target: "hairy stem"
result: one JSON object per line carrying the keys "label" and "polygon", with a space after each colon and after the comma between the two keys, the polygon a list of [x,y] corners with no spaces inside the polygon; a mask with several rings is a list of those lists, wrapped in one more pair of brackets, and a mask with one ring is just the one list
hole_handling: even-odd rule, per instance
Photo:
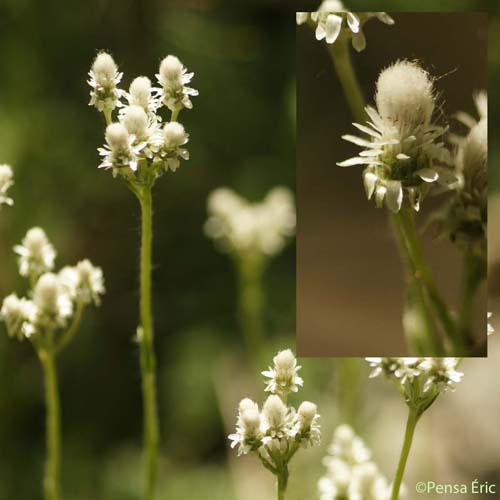
{"label": "hairy stem", "polygon": [[156,386],[154,343],[151,296],[152,226],[152,201],[151,188],[147,187],[143,191],[140,198],[142,217],[141,246],[140,291],[140,306],[141,328],[138,337],[140,348],[140,358],[142,381],[143,403],[144,433],[145,480],[145,500],[152,500],[154,496],[157,472],[159,437],[159,431]]}
{"label": "hairy stem", "polygon": [[40,352],[40,357],[42,364],[44,374],[45,390],[46,412],[46,441],[47,453],[44,482],[44,496],[45,500],[60,500],[60,470],[61,454],[60,421],[60,407],[58,391],[57,373],[55,363],[55,355],[51,345],[49,348]]}
{"label": "hairy stem", "polygon": [[362,91],[355,73],[352,63],[349,44],[347,39],[339,39],[335,44],[327,44],[327,48],[332,60],[339,79],[355,120],[361,123],[366,122],[365,103]]}
{"label": "hairy stem", "polygon": [[416,409],[410,407],[407,421],[405,435],[403,444],[397,469],[392,489],[391,500],[398,500],[402,481],[404,476],[405,469],[412,443],[415,430],[419,417]]}

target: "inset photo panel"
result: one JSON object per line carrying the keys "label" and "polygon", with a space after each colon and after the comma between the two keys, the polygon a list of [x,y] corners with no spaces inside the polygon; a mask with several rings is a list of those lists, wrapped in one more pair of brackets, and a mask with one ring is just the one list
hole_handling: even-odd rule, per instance
{"label": "inset photo panel", "polygon": [[487,292],[486,285],[487,239],[487,15],[483,13],[432,13],[352,12],[323,10],[297,13],[297,351],[300,356],[487,356]]}

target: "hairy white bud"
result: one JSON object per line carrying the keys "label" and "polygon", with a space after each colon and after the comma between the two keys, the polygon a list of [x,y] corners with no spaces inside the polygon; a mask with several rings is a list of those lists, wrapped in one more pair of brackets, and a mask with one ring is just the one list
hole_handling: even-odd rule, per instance
{"label": "hairy white bud", "polygon": [[174,149],[186,143],[188,138],[188,136],[184,129],[183,125],[177,122],[170,122],[165,125],[163,130],[164,144],[167,149]]}
{"label": "hairy white bud", "polygon": [[298,414],[301,421],[303,427],[306,428],[310,427],[314,419],[317,414],[317,405],[311,402],[305,401],[301,403],[298,409]]}
{"label": "hairy white bud", "polygon": [[183,65],[177,57],[172,55],[169,55],[163,59],[160,65],[159,73],[160,73],[162,80],[171,84],[182,84],[181,80]]}
{"label": "hairy white bud", "polygon": [[113,123],[107,126],[105,135],[107,143],[108,143],[112,151],[116,151],[123,150],[128,148],[128,133],[127,129],[123,124],[119,123]]}
{"label": "hairy white bud", "polygon": [[117,66],[114,60],[111,55],[105,52],[100,52],[97,56],[92,66],[92,71],[94,75],[95,80],[97,84],[103,87],[114,87],[118,71]]}
{"label": "hairy white bud", "polygon": [[24,298],[18,298],[16,294],[11,294],[4,299],[0,313],[0,319],[4,321],[6,325],[8,335],[12,337],[18,337],[20,340],[25,334],[24,328],[25,322],[30,320],[33,316],[35,308],[32,302]]}
{"label": "hairy white bud", "polygon": [[14,250],[19,256],[19,268],[21,276],[37,276],[45,272],[53,269],[56,252],[54,248],[48,239],[42,228],[36,227],[29,229],[20,245],[15,245]]}
{"label": "hairy white bud", "polygon": [[142,76],[134,79],[130,85],[129,92],[131,100],[131,104],[138,105],[145,109],[148,109],[151,92],[151,82],[149,78],[144,76]]}
{"label": "hairy white bud", "polygon": [[399,61],[382,71],[377,82],[376,103],[380,116],[383,120],[391,123],[400,130],[412,130],[417,126],[429,124],[435,107],[435,99],[433,82],[429,74],[416,63],[403,60]]}
{"label": "hairy white bud", "polygon": [[136,139],[139,140],[145,139],[147,135],[148,119],[145,111],[143,107],[137,105],[133,105],[126,108],[126,109],[122,120],[129,134],[135,135]]}
{"label": "hairy white bud", "polygon": [[285,424],[287,413],[287,408],[280,397],[276,395],[270,395],[265,402],[263,406],[262,413],[270,429],[280,429]]}

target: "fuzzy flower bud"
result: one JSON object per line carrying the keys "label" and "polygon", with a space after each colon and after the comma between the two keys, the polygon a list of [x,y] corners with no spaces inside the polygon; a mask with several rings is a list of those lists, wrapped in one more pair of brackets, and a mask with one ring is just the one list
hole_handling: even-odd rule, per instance
{"label": "fuzzy flower bud", "polygon": [[267,428],[276,431],[280,431],[284,427],[286,420],[287,412],[287,408],[280,397],[276,395],[270,395],[265,402],[263,406],[262,413],[264,419],[266,424]]}
{"label": "fuzzy flower bud", "polygon": [[36,277],[45,272],[53,269],[56,253],[54,248],[48,239],[43,229],[36,227],[29,230],[23,239],[21,245],[14,246],[14,252],[19,255],[19,269],[21,276],[27,277],[29,276]]}
{"label": "fuzzy flower bud", "polygon": [[303,428],[306,429],[310,427],[313,421],[317,414],[317,405],[307,401],[301,403],[298,409],[298,414]]}
{"label": "fuzzy flower bud", "polygon": [[131,105],[141,106],[146,112],[149,108],[151,95],[151,82],[149,78],[144,76],[142,76],[134,79],[131,84],[129,90],[129,101]]}
{"label": "fuzzy flower bud", "polygon": [[435,96],[433,82],[428,73],[417,64],[409,61],[401,61],[382,71],[376,84],[377,88],[375,99],[380,116],[384,120],[399,128],[406,128],[409,132],[418,126],[429,124],[435,107]]}
{"label": "fuzzy flower bud", "polygon": [[35,307],[32,302],[24,298],[18,298],[16,294],[11,294],[4,299],[0,313],[0,319],[4,321],[6,325],[8,335],[12,337],[17,337],[20,341],[29,331],[26,327],[28,322],[32,320],[35,311]]}
{"label": "fuzzy flower bud", "polygon": [[184,144],[188,141],[188,135],[185,131],[183,125],[177,122],[170,122],[165,125],[163,131],[163,135],[165,147],[172,150]]}
{"label": "fuzzy flower bud", "polygon": [[160,65],[159,73],[162,79],[165,84],[180,85],[182,84],[181,80],[183,65],[177,57],[172,55],[169,55],[163,59]]}
{"label": "fuzzy flower bud", "polygon": [[126,128],[129,134],[134,135],[139,142],[147,137],[148,117],[143,107],[135,105],[130,105],[132,106],[127,107],[124,113],[122,121]]}
{"label": "fuzzy flower bud", "polygon": [[106,140],[110,147],[114,151],[120,151],[128,149],[129,144],[128,141],[129,134],[127,128],[123,124],[119,123],[113,123],[107,126],[105,136],[106,136]]}
{"label": "fuzzy flower bud", "polygon": [[116,107],[122,92],[116,88],[122,78],[122,74],[118,72],[118,68],[111,55],[105,52],[100,52],[95,59],[89,72],[89,79],[88,83],[91,88],[91,99],[88,105],[93,105],[100,111],[111,111]]}
{"label": "fuzzy flower bud", "polygon": [[90,260],[86,259],[79,262],[76,266],[72,267],[68,266],[63,268],[59,273],[59,278],[63,287],[66,289],[71,298],[86,305],[92,302],[96,305],[100,305],[100,296],[104,294],[105,290],[102,270],[100,268],[93,266]]}
{"label": "fuzzy flower bud", "polygon": [[297,374],[301,367],[297,365],[297,361],[294,355],[290,349],[287,349],[278,353],[273,359],[274,366],[261,373],[268,379],[265,391],[285,397],[287,395],[291,392],[297,392],[299,387],[303,385],[303,380]]}
{"label": "fuzzy flower bud", "polygon": [[67,318],[72,314],[72,304],[69,296],[64,289],[58,276],[52,273],[45,273],[40,277],[35,286],[33,292],[33,301],[38,311],[37,323],[44,325],[49,328],[62,327],[66,325]]}

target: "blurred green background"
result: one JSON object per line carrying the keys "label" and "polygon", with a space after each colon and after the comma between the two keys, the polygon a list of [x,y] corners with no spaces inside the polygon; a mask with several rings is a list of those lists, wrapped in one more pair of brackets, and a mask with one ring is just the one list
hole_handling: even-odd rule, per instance
{"label": "blurred green background", "polygon": [[[227,184],[251,199],[259,199],[275,184],[295,186],[294,120],[295,36],[294,9],[315,8],[314,2],[236,2],[212,0],[169,1],[139,0],[73,2],[21,0],[0,1],[0,161],[11,163],[15,170],[14,208],[1,210],[0,221],[0,298],[13,291],[23,294],[25,284],[18,276],[12,248],[31,226],[42,225],[59,252],[58,266],[72,264],[85,256],[104,269],[107,289],[101,308],[89,311],[75,340],[59,361],[63,425],[63,489],[67,500],[139,500],[141,487],[141,406],[138,352],[132,340],[138,320],[137,287],[139,212],[132,194],[108,173],[97,170],[97,148],[103,141],[103,119],[88,105],[87,71],[98,49],[109,49],[123,72],[125,86],[138,74],[154,75],[162,57],[174,52],[195,75],[193,86],[201,92],[192,109],[181,117],[191,136],[189,147],[192,158],[174,175],[164,176],[155,188],[154,288],[163,456],[158,499],[266,499],[273,482],[269,474],[256,469],[252,458],[235,459],[227,451],[228,415],[234,416],[238,399],[248,395],[263,400],[262,387],[239,382],[242,343],[236,317],[236,281],[229,258],[218,253],[202,233],[206,195],[215,187]],[[44,452],[44,412],[41,370],[30,345],[9,340],[2,329],[0,336],[0,500],[40,500]],[[306,388],[302,397],[319,403],[325,435],[323,449],[301,453],[292,469],[290,500],[315,498],[316,482],[322,472],[321,457],[340,415],[351,416],[365,435],[371,434],[381,446],[377,455],[385,454],[384,473],[391,475],[400,444],[403,410],[396,396],[380,382],[379,391],[363,397],[354,384],[362,362],[353,362],[355,370],[335,370],[334,361],[304,361]],[[266,322],[270,340],[269,351],[294,344],[295,314],[295,252],[292,244],[270,264],[266,277]],[[412,2],[378,2],[379,10],[422,9],[486,9],[490,2]],[[491,37],[491,86],[498,82],[500,42]],[[374,426],[384,407],[396,409],[380,430]],[[489,474],[492,464],[500,460],[494,449],[478,474]],[[354,11],[368,8],[368,2],[351,2]],[[368,370],[363,365],[360,376],[365,387]],[[496,38],[500,30],[493,19],[492,32]],[[251,488],[241,486],[250,477]],[[497,420],[494,407],[488,415]],[[493,442],[489,433],[482,442]]]}

